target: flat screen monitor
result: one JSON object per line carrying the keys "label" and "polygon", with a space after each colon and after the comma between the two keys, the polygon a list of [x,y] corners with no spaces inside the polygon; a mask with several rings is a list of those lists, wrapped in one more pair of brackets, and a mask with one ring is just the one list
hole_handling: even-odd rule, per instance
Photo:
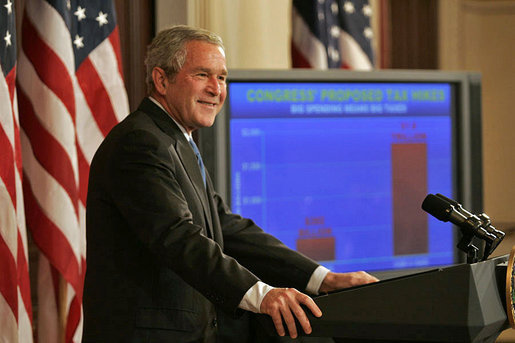
{"label": "flat screen monitor", "polygon": [[460,261],[456,248],[456,231],[450,224],[441,222],[421,210],[421,204],[428,193],[439,193],[458,200],[471,210],[480,211],[482,206],[480,123],[480,79],[478,74],[411,71],[353,72],[339,71],[291,70],[287,71],[230,71],[228,82],[228,97],[224,108],[213,128],[200,133],[201,146],[218,190],[236,213],[249,218],[290,247],[316,260],[335,272],[362,270],[373,272],[420,269],[452,264]]}

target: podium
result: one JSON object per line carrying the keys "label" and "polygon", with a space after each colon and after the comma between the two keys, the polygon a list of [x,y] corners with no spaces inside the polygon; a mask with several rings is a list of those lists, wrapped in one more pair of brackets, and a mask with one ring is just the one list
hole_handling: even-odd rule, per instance
{"label": "podium", "polygon": [[[494,342],[500,333],[509,326],[506,308],[506,276],[508,256],[503,256],[472,264],[460,264],[399,277],[315,297],[314,300],[324,314],[321,318],[314,317],[306,310],[313,330],[310,337],[333,337],[336,342],[351,342],[355,343],[374,342]],[[258,320],[269,335],[276,335],[271,318],[265,315],[258,315]],[[297,324],[297,331],[301,334],[302,328]]]}

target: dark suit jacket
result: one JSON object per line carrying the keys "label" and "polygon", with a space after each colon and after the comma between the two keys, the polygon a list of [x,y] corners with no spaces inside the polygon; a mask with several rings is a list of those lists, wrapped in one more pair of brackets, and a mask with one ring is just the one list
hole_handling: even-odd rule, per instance
{"label": "dark suit jacket", "polygon": [[215,193],[208,176],[207,190],[204,186],[195,155],[184,135],[170,117],[149,99],[145,99],[136,112],[132,113],[112,130],[97,151],[91,165],[87,203],[87,269],[83,304],[85,316],[83,342],[214,342],[224,328],[217,324],[217,310],[223,310],[231,315],[238,312],[237,306],[248,289],[260,279],[274,286],[287,286],[304,290],[313,271],[318,265],[311,260],[289,249],[276,239],[265,233],[251,221],[231,213],[220,197]]}

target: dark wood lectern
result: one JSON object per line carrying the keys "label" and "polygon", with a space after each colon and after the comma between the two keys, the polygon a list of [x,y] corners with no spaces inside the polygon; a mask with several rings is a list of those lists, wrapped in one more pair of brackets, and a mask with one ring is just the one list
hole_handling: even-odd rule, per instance
{"label": "dark wood lectern", "polygon": [[[338,342],[494,342],[500,332],[509,327],[506,309],[506,273],[508,256],[504,256],[472,264],[461,264],[400,277],[320,296],[313,298],[324,314],[321,318],[309,317],[313,330],[311,337],[332,337]],[[258,319],[270,335],[275,335],[275,330],[270,317],[258,314]],[[303,330],[298,325],[298,333]]]}

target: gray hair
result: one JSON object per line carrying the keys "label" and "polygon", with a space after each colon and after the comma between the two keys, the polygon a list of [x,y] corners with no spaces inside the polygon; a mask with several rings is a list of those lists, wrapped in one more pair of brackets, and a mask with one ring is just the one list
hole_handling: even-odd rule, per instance
{"label": "gray hair", "polygon": [[155,86],[152,77],[152,72],[155,67],[163,68],[167,76],[173,79],[183,66],[186,59],[186,51],[185,47],[186,43],[196,40],[206,42],[217,45],[224,49],[222,39],[216,34],[206,30],[183,25],[177,25],[159,32],[147,49],[147,56],[145,60],[146,72],[146,84],[148,94],[152,94],[155,90]]}

